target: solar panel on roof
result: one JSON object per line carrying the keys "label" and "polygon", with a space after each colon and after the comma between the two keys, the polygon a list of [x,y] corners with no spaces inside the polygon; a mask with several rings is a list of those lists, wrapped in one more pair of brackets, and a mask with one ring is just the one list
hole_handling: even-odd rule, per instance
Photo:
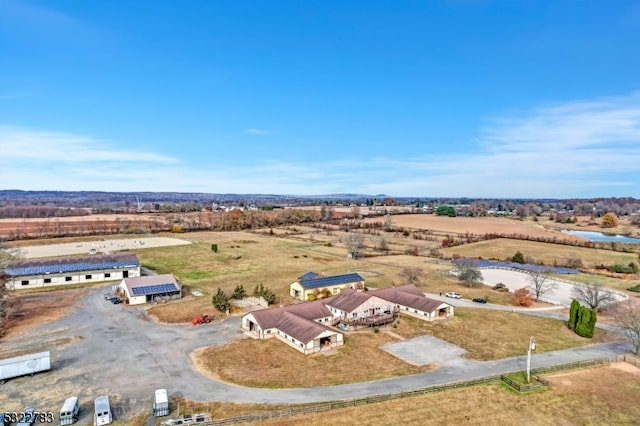
{"label": "solar panel on roof", "polygon": [[301,280],[300,283],[302,287],[307,289],[312,288],[351,283],[359,281],[363,281],[362,277],[358,274],[354,273],[352,274],[348,274],[336,276],[326,277],[307,280]]}
{"label": "solar panel on roof", "polygon": [[150,294],[164,293],[168,292],[177,291],[178,289],[175,284],[172,283],[168,284],[163,284],[155,285],[140,287],[133,287],[131,290],[134,296],[138,296]]}
{"label": "solar panel on roof", "polygon": [[92,263],[83,262],[62,264],[52,264],[28,266],[20,267],[6,268],[6,273],[11,276],[20,276],[46,274],[93,270],[100,269],[125,268],[130,267],[137,267],[139,264],[134,264],[129,260],[125,261],[119,261]]}

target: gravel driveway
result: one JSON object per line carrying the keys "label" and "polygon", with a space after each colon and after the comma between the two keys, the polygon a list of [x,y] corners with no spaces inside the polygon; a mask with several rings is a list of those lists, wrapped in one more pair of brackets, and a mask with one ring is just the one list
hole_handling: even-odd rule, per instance
{"label": "gravel driveway", "polygon": [[[71,314],[57,321],[39,326],[20,337],[4,340],[1,344],[16,350],[24,349],[32,351],[51,350],[53,370],[30,377],[16,378],[1,386],[0,406],[9,411],[17,411],[31,405],[40,410],[58,410],[65,398],[75,395],[80,397],[83,415],[81,423],[89,423],[92,412],[91,401],[99,395],[105,394],[111,397],[116,418],[126,420],[135,412],[143,410],[149,413],[152,393],[155,388],[166,388],[171,395],[181,395],[196,401],[244,402],[274,404],[279,403],[308,403],[398,392],[436,384],[440,384],[520,370],[525,367],[525,356],[485,362],[471,361],[456,356],[439,368],[425,373],[376,381],[325,387],[294,389],[261,389],[240,387],[211,380],[193,369],[188,355],[199,347],[222,344],[242,338],[239,317],[196,327],[189,325],[160,325],[150,320],[141,308],[111,304],[101,296],[110,290],[110,285],[94,289]],[[543,366],[616,355],[630,351],[630,345],[625,341],[560,351],[535,354],[533,366]]]}

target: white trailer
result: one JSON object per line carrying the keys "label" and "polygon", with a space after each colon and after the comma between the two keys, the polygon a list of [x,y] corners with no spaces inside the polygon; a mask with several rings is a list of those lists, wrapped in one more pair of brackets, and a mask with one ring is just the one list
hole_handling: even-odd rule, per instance
{"label": "white trailer", "polygon": [[112,423],[113,419],[108,396],[98,396],[94,401],[94,426],[100,426],[107,425]]}
{"label": "white trailer", "polygon": [[167,416],[170,412],[170,407],[169,403],[168,396],[166,389],[157,389],[154,394],[153,413],[155,417]]}
{"label": "white trailer", "polygon": [[66,425],[70,425],[74,423],[78,420],[79,414],[79,402],[78,397],[68,397],[64,403],[60,411],[60,419],[59,423],[61,426]]}
{"label": "white trailer", "polygon": [[0,359],[0,384],[4,383],[7,379],[28,375],[32,375],[36,373],[50,370],[50,351],[43,352],[4,359]]}

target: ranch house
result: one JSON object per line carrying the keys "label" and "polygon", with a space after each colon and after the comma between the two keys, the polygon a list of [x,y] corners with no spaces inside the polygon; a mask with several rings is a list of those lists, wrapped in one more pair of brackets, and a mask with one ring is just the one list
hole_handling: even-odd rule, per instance
{"label": "ranch house", "polygon": [[345,289],[335,296],[276,308],[253,311],[242,317],[241,328],[251,336],[259,339],[276,338],[305,354],[313,353],[343,345],[344,341],[343,332],[353,330],[362,326],[374,326],[391,323],[400,312],[423,320],[430,321],[448,318],[454,315],[454,307],[446,303],[428,298],[412,284],[398,287],[361,292],[350,288]]}
{"label": "ranch house", "polygon": [[308,272],[297,279],[294,283],[290,284],[290,296],[303,301],[332,296],[337,294],[346,288],[350,288],[358,290],[364,290],[364,279],[358,273],[351,273],[333,276],[326,276],[313,272]]}

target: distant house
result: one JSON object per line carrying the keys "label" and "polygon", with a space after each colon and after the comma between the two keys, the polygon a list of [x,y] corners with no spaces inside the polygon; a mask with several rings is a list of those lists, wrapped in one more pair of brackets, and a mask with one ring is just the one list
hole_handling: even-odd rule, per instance
{"label": "distant house", "polygon": [[142,276],[143,277],[127,278],[123,279],[119,285],[119,289],[124,296],[124,302],[131,305],[134,305],[163,300],[177,299],[181,299],[181,286],[176,280],[173,274],[162,274],[164,275]]}
{"label": "distant house", "polygon": [[313,272],[308,272],[297,279],[294,283],[290,284],[290,296],[303,301],[320,297],[336,295],[346,288],[350,288],[358,290],[364,290],[364,279],[358,273],[351,273],[333,276],[326,276]]}
{"label": "distant house", "polygon": [[122,279],[129,277],[136,277],[140,275],[140,265],[135,253],[119,253],[118,254],[49,258],[16,262],[7,267],[4,271],[8,277],[5,287],[11,290],[28,288],[89,283]]}
{"label": "distant house", "polygon": [[276,338],[305,354],[341,346],[344,342],[343,332],[361,326],[374,326],[392,322],[400,312],[425,320],[430,321],[447,318],[454,315],[454,307],[446,303],[428,298],[412,284],[398,287],[362,292],[348,287],[335,296],[303,303],[276,308],[254,311],[242,316],[241,328],[252,336],[259,339]]}

